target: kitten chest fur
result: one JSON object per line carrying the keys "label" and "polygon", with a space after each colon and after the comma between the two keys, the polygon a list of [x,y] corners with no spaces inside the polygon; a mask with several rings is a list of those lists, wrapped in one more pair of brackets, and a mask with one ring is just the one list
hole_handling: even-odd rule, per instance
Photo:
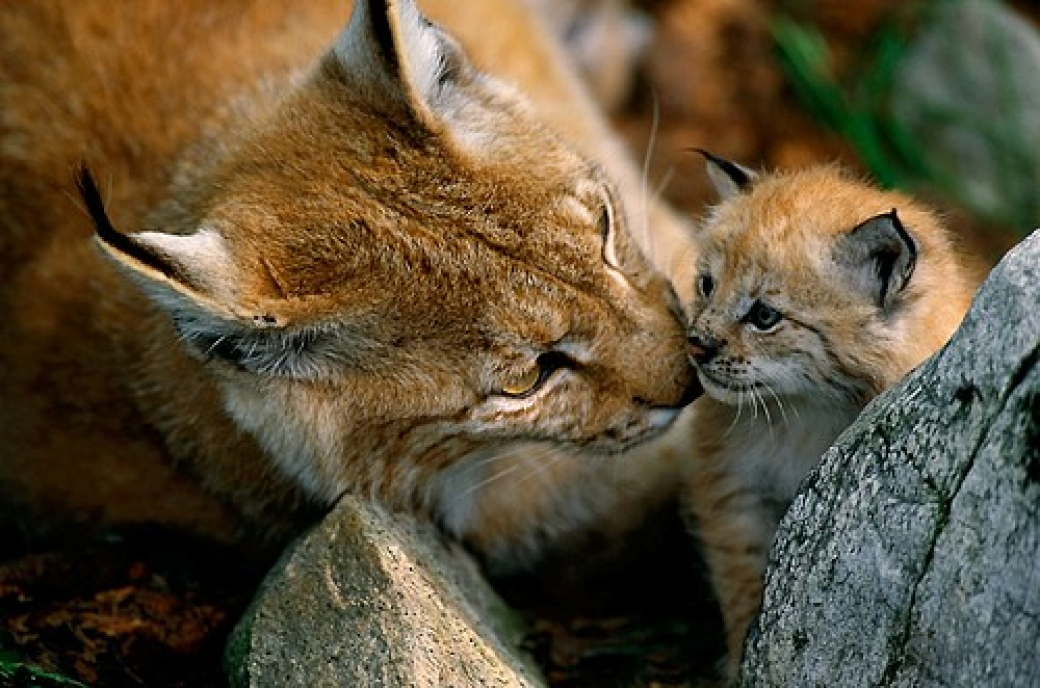
{"label": "kitten chest fur", "polygon": [[715,465],[725,471],[745,489],[757,495],[769,509],[777,523],[795,495],[804,477],[818,462],[820,457],[859,413],[859,407],[784,400],[782,407],[774,402],[754,407],[724,405],[712,399],[704,399],[702,404],[719,406],[717,410],[729,425],[723,440],[715,453]]}

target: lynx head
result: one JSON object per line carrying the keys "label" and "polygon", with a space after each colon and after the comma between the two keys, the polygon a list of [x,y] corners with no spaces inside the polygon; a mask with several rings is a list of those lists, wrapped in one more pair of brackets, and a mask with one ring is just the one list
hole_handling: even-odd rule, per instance
{"label": "lynx head", "polygon": [[539,124],[515,90],[477,71],[454,39],[420,15],[411,0],[356,2],[351,20],[332,48],[301,83],[260,116],[225,128],[223,141],[180,173],[168,200],[138,232],[121,234],[110,225],[92,181],[85,174],[80,182],[104,252],[126,269],[167,315],[183,347],[220,388],[226,411],[317,499],[328,500],[347,489],[378,491],[405,501],[424,473],[511,442],[544,442],[604,452],[617,452],[659,433],[670,423],[695,379],[685,357],[684,337],[671,290],[631,241],[615,191],[599,170]]}
{"label": "lynx head", "polygon": [[699,260],[695,299],[687,310],[690,350],[707,393],[722,402],[737,403],[746,397],[764,402],[799,399],[812,403],[860,405],[901,376],[942,344],[963,314],[958,268],[941,227],[929,213],[898,193],[881,191],[828,165],[800,171],[761,175],[705,152],[709,174],[722,198],[710,213],[698,235]]}

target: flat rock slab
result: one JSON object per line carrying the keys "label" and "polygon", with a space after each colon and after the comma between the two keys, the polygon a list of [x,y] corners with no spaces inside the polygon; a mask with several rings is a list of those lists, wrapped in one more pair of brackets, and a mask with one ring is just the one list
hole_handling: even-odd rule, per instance
{"label": "flat rock slab", "polygon": [[739,685],[789,687],[1040,687],[1040,283],[1040,232],[1035,232],[1001,261],[979,292],[965,321],[946,348],[869,406],[810,475],[781,526],[771,559],[762,613],[749,638]]}
{"label": "flat rock slab", "polygon": [[513,644],[520,635],[507,610],[483,580],[470,559],[444,543],[435,529],[348,496],[315,528],[289,549],[272,571],[233,634],[225,656],[231,686],[380,687],[526,687],[544,684]]}

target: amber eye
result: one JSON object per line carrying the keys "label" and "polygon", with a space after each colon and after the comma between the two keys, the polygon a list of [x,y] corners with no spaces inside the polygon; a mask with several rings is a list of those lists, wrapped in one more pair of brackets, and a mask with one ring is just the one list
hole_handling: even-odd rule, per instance
{"label": "amber eye", "polygon": [[772,307],[767,305],[761,301],[755,301],[745,317],[744,320],[760,331],[769,330],[778,324],[783,316],[779,311]]}
{"label": "amber eye", "polygon": [[505,383],[501,389],[501,394],[511,397],[518,398],[526,397],[534,393],[550,378],[553,373],[561,368],[571,366],[571,361],[566,355],[559,352],[548,352],[538,356],[533,366]]}
{"label": "amber eye", "polygon": [[502,388],[503,394],[516,397],[523,396],[533,391],[537,384],[541,375],[541,369],[536,365],[515,378],[507,382]]}

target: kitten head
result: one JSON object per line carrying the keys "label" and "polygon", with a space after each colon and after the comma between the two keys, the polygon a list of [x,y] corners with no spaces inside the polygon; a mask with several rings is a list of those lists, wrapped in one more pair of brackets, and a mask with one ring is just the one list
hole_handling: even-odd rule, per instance
{"label": "kitten head", "polygon": [[787,398],[825,404],[842,403],[861,404],[892,383],[942,344],[963,315],[965,293],[957,262],[940,225],[931,214],[900,194],[879,190],[830,166],[762,175],[707,153],[709,174],[723,199],[710,213],[698,235],[699,258],[695,298],[687,310],[690,350],[707,393],[718,400],[737,404],[745,394],[769,402]]}
{"label": "kitten head", "polygon": [[672,291],[633,244],[613,187],[600,171],[538,122],[515,90],[477,71],[454,39],[422,17],[410,0],[356,2],[351,22],[319,65],[293,90],[250,120],[220,130],[220,143],[189,157],[174,183],[169,200],[147,221],[146,230],[122,235],[110,226],[90,176],[80,179],[101,248],[130,274],[165,312],[183,347],[220,388],[227,412],[319,500],[368,486],[396,498],[430,471],[508,442],[543,442],[617,452],[666,429],[694,381]]}

